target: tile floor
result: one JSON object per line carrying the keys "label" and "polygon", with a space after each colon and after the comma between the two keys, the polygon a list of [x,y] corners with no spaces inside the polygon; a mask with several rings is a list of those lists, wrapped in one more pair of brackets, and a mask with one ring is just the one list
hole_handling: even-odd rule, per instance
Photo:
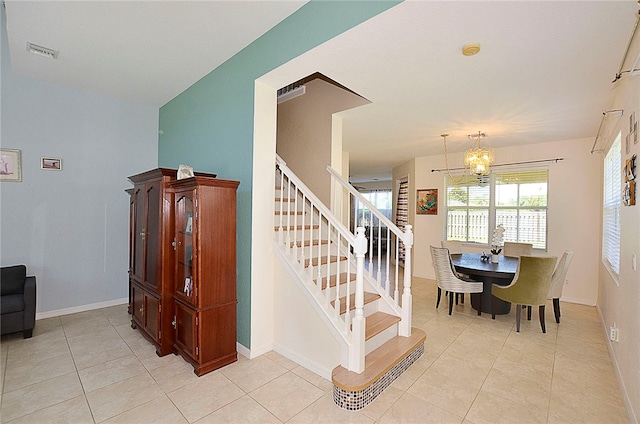
{"label": "tile floor", "polygon": [[520,333],[515,333],[515,314],[500,316],[494,321],[485,313],[479,318],[468,304],[456,306],[453,316],[448,316],[445,301],[435,310],[436,286],[432,280],[414,279],[414,326],[426,330],[425,354],[372,404],[357,412],[342,411],[332,403],[332,384],[274,352],[251,360],[241,357],[238,362],[198,378],[179,356],[157,357],[153,348],[130,325],[125,305],[37,321],[33,339],[22,340],[21,334],[3,336],[1,344],[2,383],[1,423],[127,423],[334,423],[343,422],[378,423],[629,423],[596,310],[592,307],[562,303],[562,323],[555,325],[551,304],[547,306],[548,334],[541,334],[536,310],[530,322],[525,320]]}

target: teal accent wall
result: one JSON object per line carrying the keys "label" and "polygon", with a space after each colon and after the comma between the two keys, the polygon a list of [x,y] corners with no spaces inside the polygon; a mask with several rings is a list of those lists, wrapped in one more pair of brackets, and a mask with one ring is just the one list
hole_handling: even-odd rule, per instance
{"label": "teal accent wall", "polygon": [[341,33],[396,5],[400,1],[310,1],[272,29],[161,108],[159,118],[159,143],[158,164],[162,167],[177,167],[182,164],[192,165],[195,171],[216,173],[220,178],[240,181],[237,196],[237,285],[238,307],[238,342],[250,349],[251,296],[251,230],[254,98],[254,82],[257,78]]}

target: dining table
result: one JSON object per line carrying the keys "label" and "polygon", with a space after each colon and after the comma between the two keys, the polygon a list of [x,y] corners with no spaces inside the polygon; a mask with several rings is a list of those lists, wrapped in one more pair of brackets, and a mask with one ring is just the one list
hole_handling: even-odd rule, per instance
{"label": "dining table", "polygon": [[[492,313],[495,304],[495,314],[500,315],[509,314],[511,307],[511,303],[496,298],[493,302],[491,291],[492,284],[504,286],[509,285],[512,281],[516,273],[519,261],[519,257],[501,256],[496,264],[492,262],[489,254],[489,259],[478,253],[462,253],[460,254],[451,254],[452,263],[458,273],[464,274],[473,280],[483,283],[483,292],[481,296],[481,311],[487,313]],[[472,295],[471,300],[472,307],[477,311],[480,307],[478,298]]]}

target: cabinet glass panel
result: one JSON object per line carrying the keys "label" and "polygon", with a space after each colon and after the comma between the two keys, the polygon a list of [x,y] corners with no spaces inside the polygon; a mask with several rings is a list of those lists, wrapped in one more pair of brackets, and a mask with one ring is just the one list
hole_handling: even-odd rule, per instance
{"label": "cabinet glass panel", "polygon": [[155,182],[146,186],[146,192],[147,200],[146,211],[147,215],[145,233],[145,261],[146,267],[144,277],[145,282],[152,286],[156,286],[157,291],[161,289],[156,285],[159,283],[158,274],[158,262],[160,243],[160,226],[161,198],[162,196],[160,182]]}
{"label": "cabinet glass panel", "polygon": [[145,229],[144,213],[143,209],[144,201],[144,189],[136,188],[133,196],[134,196],[133,225],[132,231],[133,235],[133,247],[134,251],[132,259],[131,270],[132,275],[137,281],[142,282],[143,280],[144,249]]}
{"label": "cabinet glass panel", "polygon": [[195,217],[193,211],[193,202],[190,197],[183,195],[178,198],[177,203],[176,226],[175,230],[176,238],[176,248],[177,272],[176,291],[177,294],[193,303],[195,298],[195,283],[193,277],[193,254],[194,240],[193,231]]}

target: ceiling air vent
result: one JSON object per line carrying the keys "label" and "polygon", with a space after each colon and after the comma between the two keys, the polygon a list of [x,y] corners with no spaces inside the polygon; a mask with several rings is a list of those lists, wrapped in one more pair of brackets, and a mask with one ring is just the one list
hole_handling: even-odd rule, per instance
{"label": "ceiling air vent", "polygon": [[59,51],[51,49],[28,42],[27,43],[27,51],[31,53],[52,59],[57,59]]}
{"label": "ceiling air vent", "polygon": [[305,94],[306,90],[305,85],[298,85],[293,84],[282,88],[278,90],[277,99],[278,104],[299,96]]}

